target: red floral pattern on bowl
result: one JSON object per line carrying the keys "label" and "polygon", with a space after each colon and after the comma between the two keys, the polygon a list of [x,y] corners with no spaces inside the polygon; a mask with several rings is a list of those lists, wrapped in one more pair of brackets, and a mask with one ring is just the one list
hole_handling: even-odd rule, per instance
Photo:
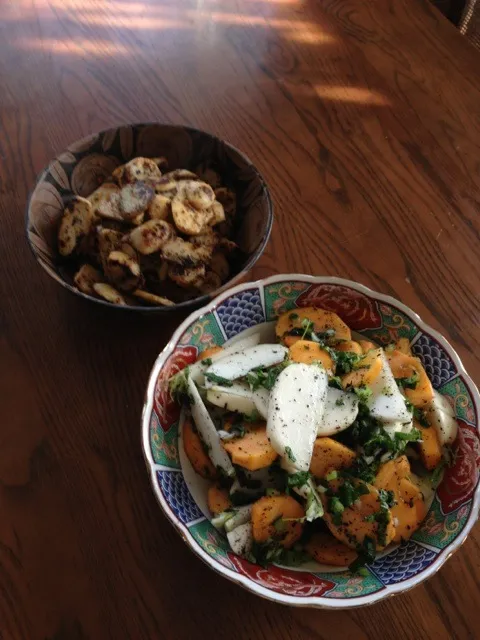
{"label": "red floral pattern on bowl", "polygon": [[363,329],[375,329],[381,325],[381,316],[378,309],[377,303],[371,298],[358,291],[352,292],[352,289],[342,286],[331,284],[320,284],[312,286],[299,296],[297,303],[298,306],[313,306],[329,310],[337,313],[350,328],[359,331]]}
{"label": "red floral pattern on bowl", "polygon": [[171,377],[189,365],[195,362],[197,355],[197,348],[190,346],[178,347],[167,360],[157,380],[154,393],[155,403],[155,409],[161,426],[165,432],[179,419],[180,411],[178,404],[173,401],[170,394],[168,386],[168,382]]}

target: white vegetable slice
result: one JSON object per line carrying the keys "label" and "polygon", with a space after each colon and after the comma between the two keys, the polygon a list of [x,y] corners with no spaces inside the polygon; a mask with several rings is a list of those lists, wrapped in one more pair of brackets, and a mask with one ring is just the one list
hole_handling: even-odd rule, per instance
{"label": "white vegetable slice", "polygon": [[223,447],[220,438],[213,422],[206,408],[195,384],[189,376],[188,381],[188,388],[193,401],[191,408],[192,417],[199,432],[204,442],[208,449],[208,454],[214,466],[219,467],[225,472],[227,476],[234,476],[235,472],[229,456]]}
{"label": "white vegetable slice", "polygon": [[408,422],[411,418],[411,414],[406,405],[404,396],[401,393],[397,385],[389,364],[384,352],[381,350],[382,365],[382,369],[370,386],[372,393],[371,397],[368,399],[367,404],[373,417],[385,422],[397,422],[395,421]]}
{"label": "white vegetable slice", "polygon": [[[265,344],[245,349],[242,352],[226,356],[219,359],[207,369],[206,374],[211,374],[231,381],[243,377],[251,370],[260,367],[269,367],[278,364],[283,361],[289,350],[282,345],[276,344]],[[208,387],[208,379],[206,384]]]}
{"label": "white vegetable slice", "polygon": [[270,399],[270,391],[262,387],[253,392],[252,391],[252,395],[253,401],[258,412],[263,418],[267,419],[268,415],[268,410]]}
{"label": "white vegetable slice", "polygon": [[328,388],[324,409],[323,416],[318,423],[317,436],[328,436],[333,435],[349,427],[354,421],[358,414],[359,398],[353,393],[345,392],[335,388]]}
{"label": "white vegetable slice", "polygon": [[240,556],[244,556],[251,550],[253,542],[252,526],[251,523],[246,523],[227,533],[227,538],[233,552]]}
{"label": "white vegetable slice", "polygon": [[278,377],[271,393],[267,423],[267,434],[273,447],[277,453],[283,457],[284,464],[292,471],[298,470],[305,471],[309,469],[315,439],[317,436],[318,416],[322,414],[322,407],[325,403],[328,385],[328,378],[325,371],[314,365],[309,365],[298,363],[293,363],[283,370]]}
{"label": "white vegetable slice", "polygon": [[225,524],[225,528],[227,532],[231,531],[239,526],[251,521],[251,517],[252,505],[243,505],[245,506],[235,507],[233,517],[228,520]]}
{"label": "white vegetable slice", "polygon": [[252,393],[248,385],[241,383],[235,383],[232,387],[214,386],[207,390],[207,400],[212,404],[230,411],[240,412],[245,415],[252,415],[257,411],[256,406],[253,400]]}
{"label": "white vegetable slice", "polygon": [[429,408],[426,409],[426,417],[428,421],[437,431],[441,445],[452,444],[456,438],[458,430],[458,424],[455,418],[453,409],[444,396],[441,395],[438,391],[434,390],[434,396]]}
{"label": "white vegetable slice", "polygon": [[[260,333],[255,333],[238,340],[209,357],[212,363],[222,358],[240,353],[246,349],[256,346],[260,340]],[[210,365],[202,363],[202,359],[189,367],[190,377],[201,386],[205,384],[204,374]]]}
{"label": "white vegetable slice", "polygon": [[383,424],[384,429],[393,439],[396,433],[408,433],[412,430],[413,426],[413,420],[411,417],[409,421],[402,422],[398,421]]}

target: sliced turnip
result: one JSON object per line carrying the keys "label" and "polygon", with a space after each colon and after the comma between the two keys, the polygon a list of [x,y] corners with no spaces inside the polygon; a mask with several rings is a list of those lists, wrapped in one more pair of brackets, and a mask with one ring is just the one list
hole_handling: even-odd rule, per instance
{"label": "sliced turnip", "polygon": [[437,431],[441,445],[452,444],[456,438],[458,430],[458,424],[455,418],[453,410],[447,399],[434,389],[434,396],[430,405],[425,411],[427,420]]}
{"label": "sliced turnip", "polygon": [[320,436],[328,436],[333,435],[349,427],[354,421],[358,414],[359,398],[353,393],[345,392],[335,388],[328,388],[323,415],[318,424],[317,434]]}
{"label": "sliced turnip", "polygon": [[242,506],[238,507],[235,507],[233,517],[226,522],[225,527],[227,532],[231,531],[237,527],[251,521],[251,515],[252,505],[250,504]]}
{"label": "sliced turnip", "polygon": [[244,377],[250,370],[261,367],[266,368],[281,363],[284,359],[288,351],[283,345],[275,344],[263,344],[257,346],[248,348],[239,353],[220,358],[209,367],[206,372],[206,386],[211,386],[216,383],[212,378],[217,378],[232,381]]}
{"label": "sliced turnip", "polygon": [[272,390],[269,405],[267,424],[267,433],[273,448],[281,456],[288,469],[293,472],[297,470],[305,471],[309,469],[314,443],[317,433],[318,419],[322,414],[322,408],[325,404],[328,385],[328,379],[326,371],[314,365],[294,363],[283,370],[278,377]]}
{"label": "sliced turnip", "polygon": [[[260,333],[254,333],[247,337],[238,340],[234,343],[226,347],[210,356],[206,360],[212,363],[222,358],[237,354],[243,352],[245,349],[253,347],[259,344],[260,338]],[[199,385],[203,386],[205,382],[204,374],[210,365],[210,363],[206,364],[201,360],[200,360],[189,366],[189,375]]]}
{"label": "sliced turnip", "polygon": [[227,538],[233,552],[241,556],[248,554],[252,547],[253,541],[252,526],[250,522],[248,522],[239,526],[232,531],[227,533]]}
{"label": "sliced turnip", "polygon": [[382,368],[379,374],[371,384],[372,396],[367,400],[367,404],[372,416],[384,422],[408,422],[411,418],[411,413],[407,408],[404,397],[401,393],[398,387],[384,352],[381,350]]}
{"label": "sliced turnip", "polygon": [[312,479],[310,477],[308,481],[299,487],[294,487],[295,492],[306,500],[306,510],[305,514],[307,521],[311,522],[318,518],[322,517],[324,513],[323,504]]}
{"label": "sliced turnip", "polygon": [[222,445],[220,438],[213,422],[206,408],[195,384],[190,377],[188,383],[189,392],[193,401],[191,407],[192,416],[196,426],[208,450],[208,454],[214,466],[220,468],[225,472],[227,476],[235,476],[234,468],[228,455]]}
{"label": "sliced turnip", "polygon": [[237,382],[228,387],[220,385],[214,385],[207,389],[207,399],[210,403],[227,410],[241,413],[248,416],[258,413],[265,418],[267,417],[269,392],[262,388],[252,391],[246,383]]}
{"label": "sliced turnip", "polygon": [[398,421],[387,423],[385,422],[383,425],[384,430],[394,439],[396,433],[403,433],[407,434],[412,430],[413,426],[413,421],[411,417],[410,420],[404,422]]}
{"label": "sliced turnip", "polygon": [[239,412],[245,415],[251,415],[257,410],[249,386],[243,383],[235,383],[230,387],[226,387],[219,385],[215,385],[207,390],[207,400],[212,404],[230,411]]}

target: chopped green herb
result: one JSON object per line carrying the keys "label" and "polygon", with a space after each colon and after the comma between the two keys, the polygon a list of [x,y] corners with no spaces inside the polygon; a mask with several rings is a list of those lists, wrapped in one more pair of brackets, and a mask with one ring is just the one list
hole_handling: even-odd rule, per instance
{"label": "chopped green herb", "polygon": [[290,447],[288,446],[286,447],[285,448],[285,453],[288,458],[292,463],[296,462],[296,458],[293,453]]}
{"label": "chopped green herb", "polygon": [[287,481],[287,485],[289,488],[300,487],[307,483],[311,476],[310,472],[306,471],[300,471],[289,475]]}
{"label": "chopped green herb", "polygon": [[430,423],[428,421],[425,411],[417,407],[415,407],[413,411],[413,415],[415,419],[419,422],[420,425],[426,428],[430,427]]}
{"label": "chopped green herb", "polygon": [[254,391],[261,387],[271,390],[273,387],[279,375],[289,363],[287,359],[278,365],[272,367],[255,369],[247,373],[246,380],[250,386],[251,390]]}
{"label": "chopped green herb", "polygon": [[243,417],[245,421],[251,423],[257,422],[262,418],[257,410],[254,410],[250,415],[244,414]]}
{"label": "chopped green herb", "polygon": [[336,480],[338,477],[338,472],[335,470],[333,470],[325,476],[325,479],[328,481]]}
{"label": "chopped green herb", "polygon": [[222,386],[229,387],[233,386],[233,382],[223,377],[211,372],[206,372],[205,374],[205,378],[211,382]]}
{"label": "chopped green herb", "polygon": [[279,491],[275,489],[271,488],[267,488],[265,492],[266,496],[274,496],[279,494]]}
{"label": "chopped green herb", "polygon": [[353,573],[357,572],[367,564],[371,563],[375,560],[376,552],[376,547],[375,542],[370,536],[365,536],[363,542],[357,546],[357,551],[358,555],[357,559],[350,564],[349,568]]}
{"label": "chopped green herb", "polygon": [[419,381],[419,374],[415,371],[411,376],[402,378],[395,378],[396,383],[400,388],[407,389],[415,389]]}
{"label": "chopped green herb", "polygon": [[328,506],[328,510],[332,515],[332,519],[335,525],[340,525],[342,521],[342,515],[345,508],[343,504],[337,496],[333,496],[329,498]]}
{"label": "chopped green herb", "polygon": [[406,398],[404,398],[405,405],[408,411],[413,414],[414,410],[414,405]]}
{"label": "chopped green herb", "polygon": [[169,379],[169,389],[170,395],[173,401],[181,405],[189,406],[193,403],[193,399],[190,394],[188,388],[189,367],[187,366]]}
{"label": "chopped green herb", "polygon": [[336,367],[335,372],[337,375],[341,375],[346,374],[350,372],[354,369],[359,368],[362,358],[363,357],[353,352],[348,352],[336,351]]}
{"label": "chopped green herb", "polygon": [[293,321],[294,320],[298,319],[299,317],[300,316],[296,313],[290,313],[288,317],[289,317],[289,319]]}
{"label": "chopped green herb", "polygon": [[201,363],[202,365],[209,366],[212,364],[212,358],[207,358],[201,361]]}
{"label": "chopped green herb", "polygon": [[393,491],[388,491],[381,489],[379,491],[379,496],[380,510],[375,515],[375,519],[377,523],[377,537],[381,546],[385,546],[387,542],[386,534],[388,525],[391,519],[391,515],[390,508],[395,504],[395,500]]}
{"label": "chopped green herb", "polygon": [[429,479],[432,486],[436,488],[440,482],[443,476],[444,471],[446,466],[446,461],[442,460],[432,472]]}
{"label": "chopped green herb", "polygon": [[369,514],[364,517],[364,521],[371,523],[375,521],[376,517],[374,513],[370,514]]}
{"label": "chopped green herb", "polygon": [[335,405],[340,407],[345,405],[345,401],[344,398],[337,398],[336,402],[335,400]]}
{"label": "chopped green herb", "polygon": [[362,403],[366,403],[368,400],[372,395],[372,390],[369,386],[365,385],[361,385],[359,386],[354,388],[353,390],[354,392]]}
{"label": "chopped green herb", "polygon": [[330,378],[328,383],[329,387],[334,388],[336,388],[340,390],[344,390],[343,389],[342,383],[340,377],[336,376],[334,376]]}
{"label": "chopped green herb", "polygon": [[285,530],[285,523],[282,516],[280,515],[272,523],[277,533],[283,533]]}
{"label": "chopped green herb", "polygon": [[309,523],[317,519],[322,517],[324,513],[323,505],[318,493],[313,483],[312,479],[309,479],[306,485],[307,491],[306,514],[306,518]]}
{"label": "chopped green herb", "polygon": [[292,549],[287,550],[283,548],[279,542],[271,539],[263,543],[253,542],[251,550],[246,558],[252,562],[265,566],[271,563],[275,563],[287,566],[297,566],[311,559],[299,545],[295,545]]}

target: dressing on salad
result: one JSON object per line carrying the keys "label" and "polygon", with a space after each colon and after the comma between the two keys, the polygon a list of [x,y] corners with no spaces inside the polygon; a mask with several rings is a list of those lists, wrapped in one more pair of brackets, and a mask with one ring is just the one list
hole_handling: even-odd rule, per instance
{"label": "dressing on salad", "polygon": [[413,355],[407,338],[382,348],[367,340],[353,340],[350,328],[333,312],[307,306],[281,314],[276,324],[277,343],[260,345],[260,334],[253,334],[226,348],[216,347],[205,350],[196,363],[180,372],[170,380],[171,396],[184,406],[183,437],[184,450],[195,471],[212,482],[207,495],[214,526],[224,531],[232,551],[254,562],[296,565],[312,558],[323,565],[346,566],[358,571],[388,545],[408,540],[421,523],[450,456],[450,446],[456,438],[457,424],[450,404],[434,389],[420,360]]}

